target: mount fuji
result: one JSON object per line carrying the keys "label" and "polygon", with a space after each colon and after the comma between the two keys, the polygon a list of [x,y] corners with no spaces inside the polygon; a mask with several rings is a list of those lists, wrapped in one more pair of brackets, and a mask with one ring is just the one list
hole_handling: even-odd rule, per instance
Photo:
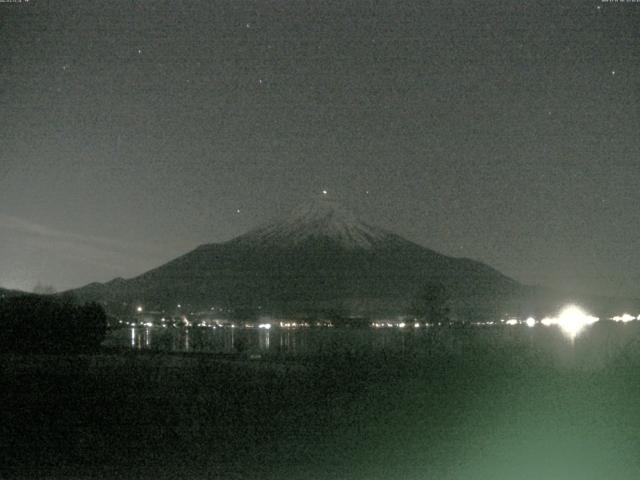
{"label": "mount fuji", "polygon": [[223,243],[206,244],[159,267],[127,280],[119,278],[103,284],[94,283],[73,291],[79,299],[105,302],[107,306],[143,304],[149,308],[170,309],[181,303],[194,310],[218,306],[234,309],[279,313],[311,314],[336,309],[351,314],[402,313],[426,284],[438,283],[446,287],[460,316],[496,309],[496,302],[515,296],[524,288],[514,280],[486,265],[466,258],[455,258],[440,254],[383,229],[363,223],[352,213],[331,199],[321,198],[304,203],[289,214]]}

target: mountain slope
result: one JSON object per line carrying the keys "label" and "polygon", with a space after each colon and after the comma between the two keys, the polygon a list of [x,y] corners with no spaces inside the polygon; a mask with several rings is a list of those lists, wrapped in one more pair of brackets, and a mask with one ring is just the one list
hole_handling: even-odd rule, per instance
{"label": "mountain slope", "polygon": [[1,288],[0,289],[0,299],[13,297],[18,296],[34,295],[32,293],[20,291],[21,290],[12,290]]}
{"label": "mountain slope", "polygon": [[161,308],[171,308],[178,304],[189,304],[193,309],[219,305],[279,311],[306,312],[329,308],[348,308],[352,314],[373,311],[392,311],[405,308],[426,284],[437,282],[445,285],[453,297],[478,305],[497,297],[509,297],[520,291],[521,285],[484,264],[472,260],[448,257],[404,239],[388,231],[365,224],[335,202],[322,199],[304,204],[286,216],[224,243],[203,245],[180,257],[130,280],[117,279],[105,284],[91,284],[74,292],[84,300],[96,300],[119,303],[141,302]]}

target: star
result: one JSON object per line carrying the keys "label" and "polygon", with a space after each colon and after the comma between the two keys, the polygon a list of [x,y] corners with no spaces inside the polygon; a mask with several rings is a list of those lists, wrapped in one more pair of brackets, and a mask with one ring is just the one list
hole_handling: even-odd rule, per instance
{"label": "star", "polygon": [[142,52],[142,50],[141,49],[137,49],[137,53],[140,55]]}
{"label": "star", "polygon": [[322,189],[322,194],[325,195],[329,194],[328,193],[328,192],[325,188],[323,191]]}
{"label": "star", "polygon": [[616,71],[614,70],[612,70],[611,73],[612,76],[615,76],[616,75]]}
{"label": "star", "polygon": [[236,213],[239,214],[241,213],[241,210],[240,209],[236,209]]}

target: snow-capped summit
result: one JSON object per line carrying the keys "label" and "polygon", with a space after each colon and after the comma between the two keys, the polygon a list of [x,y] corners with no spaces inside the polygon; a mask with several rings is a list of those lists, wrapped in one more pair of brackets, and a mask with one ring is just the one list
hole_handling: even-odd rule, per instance
{"label": "snow-capped summit", "polygon": [[312,199],[300,205],[287,215],[265,225],[259,227],[233,240],[235,242],[246,244],[284,246],[300,244],[308,240],[329,240],[348,248],[372,248],[376,243],[385,239],[391,234],[379,228],[371,226],[359,220],[357,216],[332,199],[324,197]]}

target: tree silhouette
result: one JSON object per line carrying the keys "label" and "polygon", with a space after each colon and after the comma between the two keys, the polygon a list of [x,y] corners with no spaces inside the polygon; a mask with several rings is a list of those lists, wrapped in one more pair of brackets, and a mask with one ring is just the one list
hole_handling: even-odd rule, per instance
{"label": "tree silhouette", "polygon": [[413,302],[411,309],[411,313],[419,320],[431,323],[443,322],[449,320],[451,312],[451,297],[446,287],[440,283],[427,283],[420,289]]}
{"label": "tree silhouette", "polygon": [[49,352],[84,352],[96,350],[106,335],[107,323],[106,313],[100,305],[93,303],[80,306],[60,299],[35,295],[24,295],[0,300],[0,331],[4,332],[0,337],[0,351],[16,351],[26,353]]}

